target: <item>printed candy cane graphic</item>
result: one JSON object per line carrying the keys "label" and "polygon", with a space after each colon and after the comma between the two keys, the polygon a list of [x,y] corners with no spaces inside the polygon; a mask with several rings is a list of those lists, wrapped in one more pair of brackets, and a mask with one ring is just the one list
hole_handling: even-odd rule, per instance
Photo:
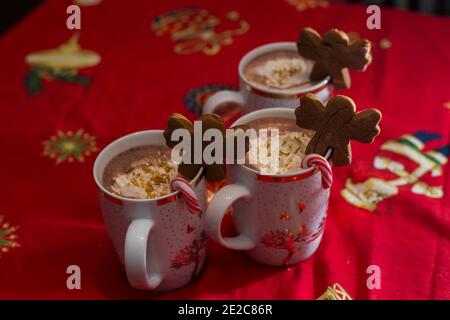
{"label": "printed candy cane graphic", "polygon": [[188,211],[193,214],[197,214],[197,213],[201,212],[201,207],[195,192],[189,182],[183,178],[179,177],[175,177],[171,182],[170,186],[172,191],[179,191],[186,203]]}
{"label": "printed candy cane graphic", "polygon": [[317,154],[310,154],[305,157],[302,162],[302,167],[306,169],[307,168],[314,166],[321,172],[322,178],[322,184],[323,188],[327,189],[330,188],[331,184],[332,184],[333,178],[331,167],[328,161],[323,157]]}

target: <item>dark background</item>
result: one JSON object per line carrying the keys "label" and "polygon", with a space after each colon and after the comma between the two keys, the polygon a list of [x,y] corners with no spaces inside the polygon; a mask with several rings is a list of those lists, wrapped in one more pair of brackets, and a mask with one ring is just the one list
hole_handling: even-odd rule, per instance
{"label": "dark background", "polygon": [[[450,0],[348,0],[339,2],[346,2],[370,4],[384,5],[409,10],[419,11],[427,14],[446,15],[450,15]],[[2,7],[0,10],[0,35],[1,35],[28,14],[36,7],[45,0],[11,0],[6,3],[8,4],[2,3]]]}
{"label": "dark background", "polygon": [[372,4],[383,5],[403,9],[417,11],[428,14],[443,15],[450,15],[450,0],[348,0],[346,1],[339,1],[342,2],[361,3],[368,4]]}
{"label": "dark background", "polygon": [[7,1],[3,0],[0,9],[0,35],[1,35],[28,14],[32,12],[33,9],[43,2],[43,0],[13,0]]}

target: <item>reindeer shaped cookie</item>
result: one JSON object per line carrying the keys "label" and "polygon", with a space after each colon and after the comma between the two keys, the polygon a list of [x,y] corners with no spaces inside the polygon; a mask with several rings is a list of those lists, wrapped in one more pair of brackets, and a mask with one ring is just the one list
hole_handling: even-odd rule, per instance
{"label": "reindeer shaped cookie", "polygon": [[[182,162],[178,166],[178,172],[184,177],[188,179],[193,179],[201,168],[204,167],[206,174],[206,179],[211,182],[217,182],[226,178],[226,167],[225,163],[226,151],[226,132],[224,122],[220,116],[213,114],[206,114],[201,116],[198,120],[202,122],[202,139],[204,133],[209,129],[217,129],[222,133],[223,139],[224,161],[221,163],[206,164],[203,158],[203,151],[212,141],[202,141],[201,149],[202,155],[201,164],[194,163],[194,152],[196,152],[194,144],[194,124],[182,115],[177,113],[172,113],[168,120],[168,125],[164,132],[164,137],[168,147],[173,148],[178,144],[178,141],[171,141],[172,133],[177,129],[187,129],[191,137],[191,158],[190,164]],[[245,152],[247,152],[249,147],[249,142],[247,138],[245,141]],[[242,129],[244,131],[248,129],[247,126],[238,126],[232,129]],[[236,148],[233,155],[237,155]]]}
{"label": "reindeer shaped cookie", "polygon": [[331,99],[325,107],[319,99],[314,94],[306,94],[300,98],[300,105],[295,111],[297,125],[305,129],[312,130],[316,132],[308,144],[306,150],[306,154],[314,153],[324,155],[329,147],[332,149],[332,154],[333,164],[337,166],[347,165],[351,163],[351,151],[350,140],[354,140],[365,143],[371,143],[380,131],[378,124],[381,119],[381,113],[375,109],[369,109],[357,112],[353,100],[345,96],[336,96]]}
{"label": "reindeer shaped cookie", "polygon": [[323,38],[313,28],[306,28],[301,31],[299,39],[297,43],[298,52],[303,56],[316,62],[310,75],[311,81],[318,81],[330,75],[335,88],[340,89],[347,89],[351,86],[351,81],[348,68],[363,71],[370,63],[372,59],[371,52],[371,42],[365,39],[359,39],[351,43],[348,36],[345,32],[336,29],[332,29],[324,34]]}

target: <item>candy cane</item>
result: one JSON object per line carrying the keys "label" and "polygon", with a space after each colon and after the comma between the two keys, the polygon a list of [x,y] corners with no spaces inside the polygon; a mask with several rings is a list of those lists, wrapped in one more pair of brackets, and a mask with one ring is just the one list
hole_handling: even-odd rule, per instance
{"label": "candy cane", "polygon": [[333,176],[330,164],[329,163],[325,158],[317,154],[310,154],[305,157],[302,162],[302,167],[306,169],[307,168],[314,166],[321,172],[322,178],[322,184],[323,188],[328,189],[331,185],[333,180]]}
{"label": "candy cane", "polygon": [[170,186],[172,191],[179,191],[187,204],[187,208],[190,213],[195,214],[201,212],[201,207],[195,192],[189,182],[183,178],[179,177],[175,177],[171,182]]}

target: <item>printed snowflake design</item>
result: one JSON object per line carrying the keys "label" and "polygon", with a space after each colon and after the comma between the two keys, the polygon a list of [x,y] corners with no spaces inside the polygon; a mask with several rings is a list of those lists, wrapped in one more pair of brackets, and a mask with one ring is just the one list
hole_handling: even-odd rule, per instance
{"label": "printed snowflake design", "polygon": [[293,6],[298,10],[296,11],[303,11],[307,9],[313,9],[318,7],[322,7],[324,8],[328,6],[329,2],[325,0],[284,0],[288,3]]}
{"label": "printed snowflake design", "polygon": [[17,236],[16,232],[18,228],[17,226],[12,226],[8,223],[4,221],[4,217],[0,215],[0,258],[2,255],[2,253],[8,253],[11,248],[15,248],[19,246],[18,242],[15,240],[17,240]]}
{"label": "printed snowflake design", "polygon": [[64,132],[60,131],[55,135],[51,136],[49,140],[43,142],[44,147],[43,151],[43,155],[56,160],[57,165],[65,161],[72,162],[76,160],[82,163],[87,155],[88,157],[92,152],[96,152],[98,149],[96,145],[95,137],[94,137],[83,131],[83,129],[80,129],[74,133],[71,131]]}

